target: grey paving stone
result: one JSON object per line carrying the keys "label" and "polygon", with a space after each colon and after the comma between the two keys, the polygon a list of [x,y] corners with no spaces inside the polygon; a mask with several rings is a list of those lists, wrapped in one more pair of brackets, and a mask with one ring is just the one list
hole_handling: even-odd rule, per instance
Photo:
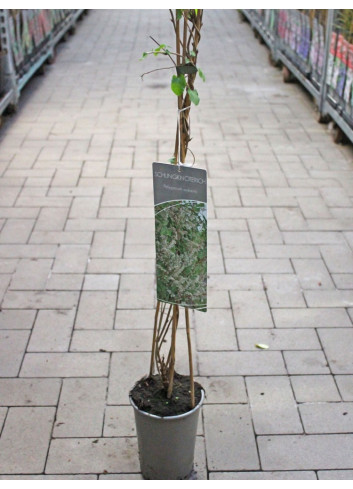
{"label": "grey paving stone", "polygon": [[113,188],[104,188],[104,191],[101,203],[101,207],[108,207],[113,206],[111,207],[122,206],[127,206],[128,201],[129,189],[130,182],[127,178],[126,181],[121,181],[118,192]]}
{"label": "grey paving stone", "polygon": [[72,309],[76,307],[78,302],[78,292],[56,291],[8,291],[5,296],[2,304],[4,309]]}
{"label": "grey paving stone", "polygon": [[[239,328],[273,328],[273,323],[269,305],[264,291],[231,291],[230,295],[233,309],[233,313],[236,327]],[[254,306],[256,303],[256,309]]]}
{"label": "grey paving stone", "polygon": [[217,207],[216,211],[217,219],[211,222],[211,229],[226,230],[237,230],[239,231],[246,230],[246,224],[244,219],[259,218],[264,218],[264,219],[273,217],[273,213],[271,209],[267,207],[257,207],[246,206],[242,207]]}
{"label": "grey paving stone", "polygon": [[223,187],[216,187],[212,189],[212,195],[216,206],[240,206],[241,204],[238,192],[231,188],[227,187],[221,188]]}
{"label": "grey paving stone", "polygon": [[67,219],[65,227],[65,231],[123,231],[125,227],[125,219],[105,219],[100,217],[98,218],[77,218]]}
{"label": "grey paving stone", "polygon": [[8,219],[5,224],[1,231],[0,239],[0,243],[15,243],[17,244],[22,243],[26,243],[32,231],[35,221],[31,219]]}
{"label": "grey paving stone", "polygon": [[49,275],[46,284],[45,289],[49,291],[51,290],[64,291],[81,291],[82,287],[84,276],[83,274],[73,274],[75,273],[61,274],[55,273]]}
{"label": "grey paving stone", "polygon": [[73,200],[69,215],[70,218],[77,218],[81,217],[86,218],[93,218],[97,217],[97,215],[100,203],[100,199],[96,197],[97,198],[91,197],[75,197]]}
{"label": "grey paving stone", "polygon": [[[224,263],[222,249],[220,244],[211,244],[207,246],[207,269],[208,273],[215,274],[225,274]],[[155,255],[150,255],[151,257]]]}
{"label": "grey paving stone", "polygon": [[155,313],[156,311],[152,310],[118,309],[116,313],[114,328],[119,330],[126,329],[153,329]]}
{"label": "grey paving stone", "polygon": [[94,233],[94,237],[92,246],[90,250],[90,257],[111,258],[122,258],[123,245],[124,233],[117,231],[118,232],[110,231],[98,231]]}
{"label": "grey paving stone", "polygon": [[61,379],[40,379],[32,378],[28,379],[14,378],[10,379],[2,378],[0,380],[0,405],[9,406],[56,406],[58,400],[61,387]]}
{"label": "grey paving stone", "polygon": [[231,310],[212,309],[206,314],[196,314],[193,316],[197,339],[197,347],[198,351],[211,350],[237,350],[237,343],[233,319]]}
{"label": "grey paving stone", "polygon": [[12,407],[9,410],[0,441],[0,465],[2,474],[21,474],[42,473],[45,466],[47,452],[49,444],[52,427],[54,421],[55,411],[55,407]]}
{"label": "grey paving stone", "polygon": [[249,233],[240,231],[221,231],[220,235],[223,253],[225,258],[251,258],[255,257],[253,248]]}
{"label": "grey paving stone", "polygon": [[330,366],[332,373],[337,374],[349,374],[353,373],[353,360],[351,348],[353,337],[353,329],[334,328],[336,329],[319,329],[318,333]]}
{"label": "grey paving stone", "polygon": [[65,225],[68,213],[68,208],[62,207],[43,207],[37,220],[34,230],[37,231],[62,231]]}
{"label": "grey paving stone", "polygon": [[206,438],[206,450],[209,470],[254,470],[259,469],[259,463],[254,434],[251,425],[251,418],[248,406],[234,405],[208,405],[203,408]]}
{"label": "grey paving stone", "polygon": [[342,399],[339,393],[333,376],[329,375],[297,375],[290,378],[296,400],[300,403],[308,402],[309,403],[314,402],[313,403],[334,401],[338,402]]}
{"label": "grey paving stone", "polygon": [[[208,475],[206,455],[205,438],[202,436],[197,436],[196,439],[195,449],[194,456],[194,461],[193,472],[191,478],[198,480],[208,480]],[[200,427],[200,422],[199,425]]]}
{"label": "grey paving stone", "polygon": [[238,329],[237,334],[240,350],[257,350],[256,344],[266,344],[270,350],[322,350],[316,333],[314,329],[274,329]]}
{"label": "grey paving stone", "polygon": [[118,353],[113,353],[111,363],[109,379],[108,398],[108,404],[119,405],[129,405],[129,400],[128,398],[130,390],[133,388],[134,384],[149,372],[150,360],[150,353],[142,352],[120,352]]}
{"label": "grey paving stone", "polygon": [[0,312],[0,329],[31,329],[36,315],[36,311],[32,310],[4,310],[3,308]]}
{"label": "grey paving stone", "polygon": [[305,303],[298,279],[295,275],[279,274],[274,275],[265,275],[263,277],[269,302],[272,307],[304,307]]}
{"label": "grey paving stone", "polygon": [[73,231],[72,232],[60,231],[36,231],[31,234],[29,242],[35,244],[43,244],[47,243],[62,244],[91,244],[92,240],[93,233],[81,231],[77,232]]}
{"label": "grey paving stone", "polygon": [[80,301],[75,322],[75,329],[112,329],[114,325],[115,314],[117,295],[117,293],[112,291],[85,291],[81,293]]}
{"label": "grey paving stone", "polygon": [[283,375],[286,373],[281,352],[269,351],[243,352],[245,351],[229,352],[198,352],[199,371],[201,376],[212,376],[263,375]]}
{"label": "grey paving stone", "polygon": [[241,275],[237,273],[231,274],[230,273],[220,274],[217,273],[211,274],[209,272],[207,285],[209,290],[262,290],[263,286],[261,278],[261,275],[252,273]]}
{"label": "grey paving stone", "polygon": [[0,259],[0,273],[9,274],[13,273],[15,271],[18,261],[18,259],[8,259],[4,258],[6,259]]}
{"label": "grey paving stone", "polygon": [[120,274],[124,273],[131,274],[139,274],[143,273],[150,274],[155,271],[155,259],[129,259],[125,258],[119,259],[107,259],[93,258],[88,262],[87,273],[90,274],[100,274],[98,273],[106,274],[113,273]]}
{"label": "grey paving stone", "polygon": [[[151,245],[145,244],[140,245],[138,244],[125,244],[123,256],[125,258],[148,258],[155,259],[155,244],[149,244]],[[213,266],[210,262],[212,255],[208,260],[208,264],[209,268]]]}
{"label": "grey paving stone", "polygon": [[247,377],[246,382],[250,405],[254,426],[255,434],[279,434],[302,433],[303,430],[296,404],[288,377],[281,376],[275,377],[269,377],[260,376],[256,377]]}
{"label": "grey paving stone", "polygon": [[26,351],[33,352],[61,352],[68,351],[76,310],[57,310],[43,310],[39,311],[37,316],[28,346]]}
{"label": "grey paving stone", "polygon": [[127,219],[126,235],[125,240],[125,244],[150,244],[154,245],[154,235],[155,231],[154,226],[154,219]]}
{"label": "grey paving stone", "polygon": [[353,252],[348,246],[340,245],[321,245],[320,249],[326,264],[328,268],[331,273],[353,273]]}
{"label": "grey paving stone", "polygon": [[104,422],[104,427],[103,436],[108,437],[116,436],[120,436],[127,437],[136,436],[136,431],[134,415],[133,411],[131,406],[107,406],[105,413]]}
{"label": "grey paving stone", "polygon": [[261,219],[249,219],[248,222],[249,227],[251,236],[254,243],[271,244],[282,244],[283,242],[281,233],[278,228],[276,221],[269,219],[265,220]]}
{"label": "grey paving stone", "polygon": [[323,261],[322,260],[298,259],[293,259],[292,262],[298,278],[300,284],[303,289],[315,289],[319,290],[324,289],[334,289],[335,287],[330,275]]}
{"label": "grey paving stone", "polygon": [[118,300],[118,309],[144,309],[153,308],[155,303],[154,298],[154,276],[149,274],[127,274],[127,273],[121,276]]}
{"label": "grey paving stone", "polygon": [[10,289],[15,290],[43,290],[51,270],[53,262],[51,259],[42,259],[38,260],[32,259],[25,259],[20,261],[12,278],[10,286]]}
{"label": "grey paving stone", "polygon": [[53,353],[26,353],[20,372],[20,377],[36,377],[40,378],[47,377],[103,377],[108,375],[109,361],[109,355],[106,353]]}
{"label": "grey paving stone", "polygon": [[86,269],[87,265],[89,249],[89,245],[60,245],[60,246],[56,255],[53,270],[54,273],[84,273]]}
{"label": "grey paving stone", "polygon": [[349,290],[321,290],[319,291],[305,291],[304,293],[305,299],[309,307],[344,307],[344,308],[353,306],[353,301],[352,292]]}
{"label": "grey paving stone", "polygon": [[150,347],[151,335],[150,331],[146,329],[142,330],[118,330],[84,330],[75,331],[73,334],[70,351],[82,352],[86,351],[108,351],[112,352],[117,351],[149,351]]}
{"label": "grey paving stone", "polygon": [[246,394],[244,379],[239,376],[222,376],[218,377],[214,376],[209,376],[207,377],[199,377],[194,380],[198,381],[202,385],[205,391],[205,404],[247,403],[247,392]]}
{"label": "grey paving stone", "polygon": [[52,473],[59,474],[73,473],[78,474],[100,473],[139,472],[139,466],[137,444],[137,440],[133,438],[64,438],[62,439],[55,439],[51,441],[45,472],[48,474]]}
{"label": "grey paving stone", "polygon": [[332,274],[331,276],[334,283],[337,289],[353,289],[353,274],[347,274],[344,273],[340,274]]}
{"label": "grey paving stone", "polygon": [[344,238],[340,232],[333,232],[307,231],[300,232],[283,232],[284,242],[287,244],[311,244],[316,245],[329,244],[333,244],[335,245],[344,243]]}
{"label": "grey paving stone", "polygon": [[314,471],[260,471],[262,472],[254,471],[246,471],[242,472],[210,472],[209,476],[209,480],[317,480],[316,476]]}
{"label": "grey paving stone", "polygon": [[322,198],[314,197],[297,197],[298,202],[301,210],[305,218],[330,218],[331,216],[329,211],[325,204],[324,200]]}
{"label": "grey paving stone", "polygon": [[353,478],[353,470],[331,470],[327,471],[323,470],[317,472],[319,481],[320,480],[352,480]]}
{"label": "grey paving stone", "polygon": [[318,403],[306,403],[299,406],[302,421],[304,426],[305,432],[309,434],[332,433],[352,433],[353,417],[353,404],[348,402],[322,402]]}
{"label": "grey paving stone", "polygon": [[[262,468],[265,470],[309,470],[332,469],[349,469],[352,465],[353,449],[352,451],[353,437],[351,434],[329,434],[327,435],[298,435],[264,436],[258,437],[258,444]],[[282,455],[278,457],[279,452]]]}
{"label": "grey paving stone", "polygon": [[351,322],[345,308],[315,308],[295,308],[273,309],[271,310],[274,320],[276,328],[310,328],[317,327],[321,328],[344,327],[351,327]]}
{"label": "grey paving stone", "polygon": [[6,416],[8,409],[4,407],[3,407],[1,408],[0,409],[0,433],[1,433]]}
{"label": "grey paving stone", "polygon": [[290,244],[280,245],[268,244],[264,245],[260,244],[255,244],[255,250],[257,258],[271,258],[275,259],[284,258],[320,258],[320,253],[318,247],[314,245],[299,245],[301,244],[295,245]]}
{"label": "grey paving stone", "polygon": [[56,475],[46,475],[42,474],[40,475],[26,475],[22,476],[20,475],[12,476],[8,475],[4,476],[0,476],[0,480],[97,480],[97,475],[90,475],[84,474],[74,475],[70,474]]}
{"label": "grey paving stone", "polygon": [[7,258],[5,259],[14,258],[52,258],[56,255],[57,248],[55,245],[51,245],[43,244],[39,245],[27,244],[0,244],[0,259]]}
{"label": "grey paving stone", "polygon": [[114,291],[118,289],[119,279],[119,275],[115,274],[86,274],[85,276],[83,288],[85,290],[114,290]]}
{"label": "grey paving stone", "polygon": [[129,474],[124,473],[122,474],[111,473],[113,474],[104,474],[99,476],[99,480],[144,480],[143,476],[139,473]]}
{"label": "grey paving stone", "polygon": [[18,375],[26,348],[30,332],[29,331],[13,330],[0,330],[0,367],[1,375],[5,377],[15,377]]}
{"label": "grey paving stone", "polygon": [[351,375],[336,375],[335,378],[338,388],[342,397],[343,401],[353,401],[353,376]]}
{"label": "grey paving stone", "polygon": [[92,379],[92,378],[74,379],[64,379],[59,401],[53,433],[54,438],[67,437],[90,437],[102,435],[106,393],[107,385],[107,379],[99,378]]}
{"label": "grey paving stone", "polygon": [[301,211],[298,207],[291,207],[281,208],[282,207],[274,209],[274,213],[280,230],[285,232],[294,231],[306,231],[308,228],[307,223]]}
{"label": "grey paving stone", "polygon": [[294,375],[329,374],[330,370],[325,356],[323,352],[318,350],[312,351],[287,351],[283,352],[283,355],[287,370],[290,375]]}
{"label": "grey paving stone", "polygon": [[[289,259],[233,259],[225,259],[226,272],[233,274],[239,274],[262,273],[291,273],[293,270]],[[243,281],[243,276],[239,278]]]}

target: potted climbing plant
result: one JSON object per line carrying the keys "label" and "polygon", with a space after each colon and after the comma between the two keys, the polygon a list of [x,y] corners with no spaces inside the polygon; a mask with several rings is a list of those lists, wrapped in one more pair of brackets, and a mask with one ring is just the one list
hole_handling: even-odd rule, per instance
{"label": "potted climbing plant", "polygon": [[[205,81],[204,75],[197,63],[203,13],[203,9],[177,9],[169,11],[175,37],[175,47],[171,47],[151,37],[154,44],[153,49],[142,54],[142,59],[152,56],[163,56],[172,63],[171,91],[177,96],[177,128],[174,146],[169,164],[154,163],[153,175],[155,186],[155,205],[157,296],[149,370],[147,375],[138,380],[130,392],[130,401],[134,409],[142,474],[145,479],[188,479],[192,473],[198,417],[204,398],[203,386],[194,381],[189,309],[206,310],[207,253],[206,240],[207,231],[206,202],[206,170],[192,168],[185,163],[188,151],[194,157],[189,148],[190,136],[190,112],[192,105],[199,105],[199,95],[195,87],[195,81],[198,77]],[[176,339],[181,308],[185,317],[185,325],[189,370],[188,375],[175,372],[176,358]],[[183,185],[189,186],[181,196],[177,194]],[[187,198],[187,192],[201,197]],[[169,179],[166,185],[163,179]]]}

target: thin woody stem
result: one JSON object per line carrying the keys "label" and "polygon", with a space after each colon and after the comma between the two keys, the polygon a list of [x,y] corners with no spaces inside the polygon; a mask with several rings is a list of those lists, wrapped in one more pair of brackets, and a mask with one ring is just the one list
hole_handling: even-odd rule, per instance
{"label": "thin woody stem", "polygon": [[176,337],[177,327],[178,323],[179,309],[177,305],[173,305],[173,324],[172,331],[171,346],[170,353],[171,355],[169,367],[169,376],[168,383],[167,398],[170,399],[172,395],[173,389],[174,380],[175,362]]}
{"label": "thin woody stem", "polygon": [[190,381],[190,400],[191,408],[195,408],[195,398],[194,381],[193,368],[192,349],[190,333],[189,311],[188,308],[185,308],[185,312],[186,332],[187,336],[188,352],[189,363]]}
{"label": "thin woody stem", "polygon": [[[170,58],[174,65],[175,67],[176,65],[176,63],[175,62],[168,52],[167,52],[163,49],[165,55],[166,55]],[[156,41],[151,35],[150,37],[159,47],[160,45],[161,44],[157,42],[159,41]],[[175,55],[177,54],[175,53],[171,53]]]}
{"label": "thin woody stem", "polygon": [[149,376],[153,376],[154,364],[154,360],[156,345],[157,329],[158,319],[160,307],[160,303],[158,300],[155,315],[154,327],[152,344],[152,348],[150,365],[150,369]]}
{"label": "thin woody stem", "polygon": [[162,70],[173,69],[174,67],[175,66],[171,66],[169,67],[165,67],[159,68],[146,72],[141,75],[141,79],[143,79],[144,76],[151,73]]}
{"label": "thin woody stem", "polygon": [[166,336],[169,330],[173,320],[173,315],[169,320],[169,322],[165,324],[164,329],[165,330],[161,333],[161,337],[160,335],[157,340],[158,344],[158,346],[159,350],[162,346]]}

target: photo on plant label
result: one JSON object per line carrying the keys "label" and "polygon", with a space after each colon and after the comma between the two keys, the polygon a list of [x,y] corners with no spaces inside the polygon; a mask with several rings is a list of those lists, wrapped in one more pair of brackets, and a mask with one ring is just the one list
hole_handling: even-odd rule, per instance
{"label": "photo on plant label", "polygon": [[162,203],[155,206],[156,255],[157,259],[156,267],[157,279],[157,296],[160,301],[176,304],[206,312],[207,299],[207,204],[203,202],[184,200],[177,200]]}

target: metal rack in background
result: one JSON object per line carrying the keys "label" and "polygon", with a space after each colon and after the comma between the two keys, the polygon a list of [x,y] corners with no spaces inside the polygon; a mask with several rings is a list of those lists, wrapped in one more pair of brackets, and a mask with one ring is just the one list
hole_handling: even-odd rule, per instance
{"label": "metal rack in background", "polygon": [[71,10],[67,9],[34,9],[18,10],[0,9],[0,117],[5,110],[12,111],[16,110],[22,89],[35,73],[44,68],[44,63],[54,61],[56,45],[69,33],[73,33],[77,22],[86,11],[82,9]]}
{"label": "metal rack in background", "polygon": [[251,25],[256,35],[266,44],[270,51],[270,59],[272,64],[282,66],[284,82],[288,82],[295,78],[305,87],[315,100],[318,108],[318,122],[333,120],[339,130],[334,133],[336,142],[342,140],[342,132],[353,143],[353,10],[345,10],[327,9],[323,10],[313,9],[253,9],[251,10],[241,10],[241,14]]}

